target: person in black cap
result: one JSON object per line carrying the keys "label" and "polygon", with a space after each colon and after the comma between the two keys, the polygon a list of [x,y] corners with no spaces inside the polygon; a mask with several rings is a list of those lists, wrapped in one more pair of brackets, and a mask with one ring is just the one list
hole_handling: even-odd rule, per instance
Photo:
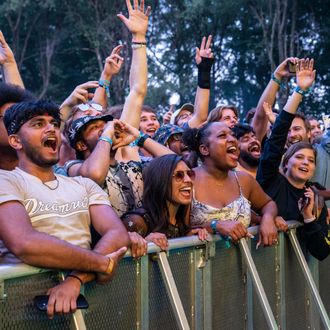
{"label": "person in black cap", "polygon": [[120,216],[127,211],[141,206],[141,202],[143,190],[142,170],[144,166],[145,162],[137,160],[133,160],[124,163],[116,160],[115,156],[118,149],[115,146],[118,140],[115,131],[115,124],[120,125],[125,127],[127,134],[130,138],[129,142],[134,141],[126,152],[128,153],[132,150],[132,159],[134,154],[136,154],[135,146],[143,147],[154,156],[161,156],[165,154],[172,153],[172,151],[149,138],[149,136],[140,132],[132,126],[117,120],[113,121],[110,115],[103,116],[88,116],[82,117],[72,122],[66,132],[71,145],[76,151],[77,160],[71,161],[66,164],[65,169],[69,176],[74,176],[79,175],[90,178],[100,185],[108,194],[112,206],[118,215]]}
{"label": "person in black cap", "polygon": [[[5,112],[4,123],[8,133],[9,145],[17,151],[19,165],[12,171],[0,170],[0,249],[0,263],[16,263],[20,261],[38,267],[72,270],[66,280],[49,291],[48,314],[52,318],[56,307],[56,312],[69,312],[76,310],[76,299],[79,294],[81,285],[97,277],[101,281],[111,280],[115,266],[126,251],[130,242],[125,228],[110,206],[107,195],[91,180],[79,177],[71,178],[54,174],[53,165],[57,163],[59,156],[60,138],[60,110],[54,103],[43,101],[34,102],[24,102],[13,105]],[[91,224],[103,236],[91,252]]]}

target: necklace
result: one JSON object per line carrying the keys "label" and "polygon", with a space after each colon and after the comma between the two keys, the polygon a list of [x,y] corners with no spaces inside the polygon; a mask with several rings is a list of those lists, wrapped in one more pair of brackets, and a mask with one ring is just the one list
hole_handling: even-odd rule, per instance
{"label": "necklace", "polygon": [[215,185],[219,187],[223,187],[225,185],[222,183],[217,183],[216,181]]}
{"label": "necklace", "polygon": [[55,175],[55,180],[51,181],[48,182],[48,184],[42,181],[42,184],[51,190],[55,190],[57,189],[59,185],[59,181],[57,177]]}

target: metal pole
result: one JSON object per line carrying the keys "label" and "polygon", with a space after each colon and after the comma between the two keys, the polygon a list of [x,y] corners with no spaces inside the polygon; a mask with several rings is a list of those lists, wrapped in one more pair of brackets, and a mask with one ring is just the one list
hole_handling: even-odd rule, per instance
{"label": "metal pole", "polygon": [[290,240],[293,247],[295,251],[297,257],[305,278],[308,284],[311,291],[312,295],[319,310],[320,315],[324,325],[326,329],[330,329],[330,321],[325,308],[322,301],[315,283],[302,251],[294,230],[290,230],[289,233]]}
{"label": "metal pole", "polygon": [[176,317],[178,324],[182,330],[190,330],[189,324],[186,317],[180,297],[178,293],[177,289],[167,257],[165,252],[159,252],[158,255],[158,261],[163,278],[164,282],[165,282],[167,291],[171,302],[172,307]]}
{"label": "metal pole", "polygon": [[255,265],[249,249],[245,238],[241,238],[239,242],[242,253],[244,257],[250,273],[262,308],[267,322],[270,329],[274,329],[274,330],[278,329],[278,327],[274,316],[270,306],[266,295],[259,276]]}

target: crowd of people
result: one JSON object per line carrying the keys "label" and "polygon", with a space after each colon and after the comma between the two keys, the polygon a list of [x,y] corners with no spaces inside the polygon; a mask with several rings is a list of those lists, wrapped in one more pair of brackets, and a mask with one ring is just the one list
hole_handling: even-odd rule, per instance
{"label": "crowd of people", "polygon": [[[111,79],[120,72],[123,61],[121,54],[122,46],[117,46],[106,60],[99,80],[86,82],[76,87],[60,106],[50,101],[38,100],[24,86],[13,54],[0,30],[0,60],[4,81],[0,85],[0,264],[23,262],[33,266],[65,270],[67,275],[65,280],[49,290],[48,314],[51,318],[55,312],[68,312],[76,310],[76,299],[83,284],[95,279],[102,284],[111,280],[118,263],[129,247],[133,259],[147,254],[147,243],[152,242],[165,251],[168,247],[168,239],[197,234],[200,240],[206,240],[209,234],[218,234],[235,242],[249,235],[247,228],[252,225],[259,225],[259,245],[270,246],[277,244],[277,232],[288,230],[287,220],[298,220],[303,225],[298,229],[299,239],[304,251],[321,260],[327,257],[330,251],[329,213],[325,201],[329,198],[330,178],[330,130],[322,131],[316,118],[307,118],[297,110],[304,97],[312,86],[316,76],[313,60],[290,57],[281,63],[272,74],[256,108],[243,124],[236,106],[221,105],[209,112],[210,78],[214,56],[211,46],[212,37],[203,37],[195,58],[198,74],[196,93],[194,104],[187,103],[175,111],[171,109],[164,115],[161,123],[154,109],[144,104],[147,91],[147,46],[146,37],[150,7],[145,7],[144,0],[131,2],[127,0],[128,18],[120,13],[118,17],[132,35],[132,58],[129,81],[129,93],[123,105],[109,106],[108,99]],[[273,109],[277,93],[285,80],[294,76],[296,86],[283,109],[278,113]],[[289,72],[289,61],[295,68],[295,73]],[[88,91],[95,88],[93,95]]]}

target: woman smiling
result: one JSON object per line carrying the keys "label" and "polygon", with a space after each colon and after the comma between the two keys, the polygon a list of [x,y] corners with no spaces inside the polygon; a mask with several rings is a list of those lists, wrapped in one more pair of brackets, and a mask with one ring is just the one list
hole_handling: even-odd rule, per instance
{"label": "woman smiling", "polygon": [[218,232],[223,235],[229,236],[235,241],[248,235],[247,228],[250,224],[251,208],[262,215],[260,230],[260,241],[265,245],[271,245],[277,242],[277,231],[274,224],[274,218],[277,212],[275,203],[263,191],[255,179],[247,173],[232,171],[237,167],[239,152],[238,143],[232,132],[224,122],[211,122],[198,129],[192,129],[185,132],[183,138],[190,149],[196,151],[202,161],[202,165],[195,168],[196,176],[194,187],[194,196],[191,213],[191,225],[203,226],[214,233]]}
{"label": "woman smiling", "polygon": [[143,173],[144,180],[143,207],[134,211],[126,213],[122,218],[126,226],[129,231],[135,231],[139,234],[144,237],[146,241],[153,242],[163,249],[167,249],[168,245],[168,239],[189,235],[197,234],[201,240],[205,240],[208,234],[206,230],[201,228],[191,229],[189,217],[192,198],[193,182],[195,175],[194,171],[189,168],[179,155],[171,154],[153,159]]}
{"label": "woman smiling", "polygon": [[[330,253],[329,227],[326,222],[326,217],[327,211],[325,206],[320,204],[316,199],[318,197],[312,189],[309,181],[312,177],[314,173],[315,167],[316,152],[310,144],[305,142],[299,142],[291,145],[282,158],[289,129],[294,118],[298,107],[305,93],[313,84],[315,77],[315,70],[313,70],[313,60],[299,60],[296,68],[297,86],[294,92],[289,99],[283,110],[276,119],[270,138],[266,141],[262,157],[261,158],[257,175],[257,179],[263,188],[274,200],[277,203],[280,219],[276,221],[284,220],[296,220],[301,221],[304,225],[298,229],[298,236],[303,249],[309,251],[312,255],[320,260],[324,259]],[[279,169],[282,159],[282,170]]]}

